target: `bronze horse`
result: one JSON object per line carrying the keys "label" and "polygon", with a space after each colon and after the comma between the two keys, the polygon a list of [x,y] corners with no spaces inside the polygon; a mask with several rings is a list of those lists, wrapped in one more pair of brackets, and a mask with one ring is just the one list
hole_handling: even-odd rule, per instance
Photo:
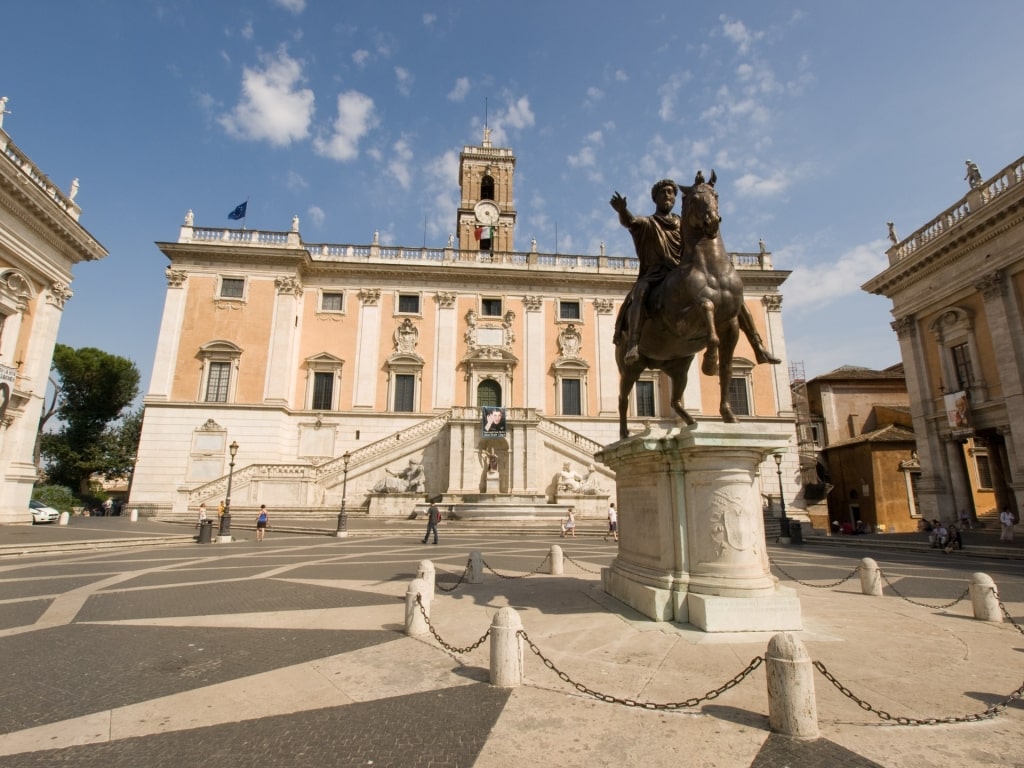
{"label": "bronze horse", "polygon": [[707,375],[718,374],[720,387],[720,413],[725,423],[737,422],[728,400],[732,374],[732,361],[740,330],[746,335],[754,349],[756,363],[780,363],[765,348],[744,301],[742,281],[723,245],[719,229],[721,221],[715,188],[716,176],[713,170],[707,183],[698,171],[693,187],[677,186],[682,195],[680,262],[651,293],[648,302],[648,320],[643,324],[639,342],[640,358],[634,362],[625,362],[626,340],[620,336],[616,345],[616,358],[620,375],[619,400],[620,438],[628,437],[627,415],[629,394],[642,372],[647,368],[663,370],[671,379],[671,406],[688,426],[696,421],[683,407],[682,400],[691,363],[698,352],[706,350],[701,370]]}

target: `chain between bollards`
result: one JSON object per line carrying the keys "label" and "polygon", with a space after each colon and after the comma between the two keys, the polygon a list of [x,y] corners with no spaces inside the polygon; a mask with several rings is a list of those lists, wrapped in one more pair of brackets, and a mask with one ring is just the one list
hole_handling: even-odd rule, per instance
{"label": "chain between bollards", "polygon": [[771,566],[783,574],[787,578],[801,585],[813,588],[831,588],[840,585],[854,577],[860,571],[861,567],[860,564],[852,570],[850,574],[843,578],[827,584],[814,584],[798,579],[794,577],[769,558],[769,562]]}
{"label": "chain between bollards", "polygon": [[938,610],[948,608],[953,606],[965,599],[969,595],[970,587],[966,588],[958,597],[947,603],[937,605],[933,605],[917,601],[907,597],[899,592],[899,591],[892,583],[884,572],[879,569],[879,574],[896,595],[907,602],[921,607]]}
{"label": "chain between bollards", "polygon": [[475,643],[462,648],[453,646],[444,641],[440,636],[430,621],[423,606],[421,596],[417,594],[416,599],[417,605],[431,634],[444,649],[457,654],[466,654],[474,650],[487,640],[491,633],[490,627]]}
{"label": "chain between bollards", "polygon": [[667,703],[644,702],[626,698],[621,698],[599,692],[571,679],[566,673],[558,669],[551,660],[544,655],[523,629],[517,633],[523,638],[532,652],[540,658],[544,665],[556,673],[559,678],[573,686],[576,690],[606,703],[613,703],[650,710],[671,710],[692,708],[704,701],[712,700],[740,683],[766,660],[763,656],[755,657],[745,669],[723,685],[706,693],[702,696],[689,699],[683,702]]}
{"label": "chain between bollards", "polygon": [[600,574],[601,570],[596,570],[590,569],[584,566],[574,559],[563,552],[563,557],[570,562],[579,569],[587,573],[596,574]]}
{"label": "chain between bollards", "polygon": [[827,669],[824,664],[818,661],[813,661],[813,666],[845,696],[853,701],[863,710],[871,712],[884,721],[890,721],[900,725],[911,725],[915,726],[975,722],[995,717],[1003,711],[1013,701],[1020,700],[1024,691],[1024,683],[1019,687],[1003,701],[989,707],[980,713],[973,713],[961,716],[918,718],[895,716],[886,711],[874,707],[854,694],[837,680]]}
{"label": "chain between bollards", "polygon": [[546,563],[550,558],[550,551],[535,569],[527,573],[514,576],[505,575],[500,573],[495,570],[485,561],[481,561],[484,567],[494,575],[499,578],[512,580],[525,578],[539,573]]}
{"label": "chain between bollards", "polygon": [[435,579],[435,587],[443,592],[450,593],[460,586],[465,580],[471,566],[471,560],[467,560],[467,563],[462,574],[460,574],[455,584],[450,587],[446,587],[442,585]]}

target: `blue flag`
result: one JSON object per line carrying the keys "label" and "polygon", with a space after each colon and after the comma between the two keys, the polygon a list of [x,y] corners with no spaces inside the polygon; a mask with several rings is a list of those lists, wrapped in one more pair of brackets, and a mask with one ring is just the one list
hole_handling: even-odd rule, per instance
{"label": "blue flag", "polygon": [[246,218],[247,201],[235,207],[228,215],[229,220],[240,220]]}

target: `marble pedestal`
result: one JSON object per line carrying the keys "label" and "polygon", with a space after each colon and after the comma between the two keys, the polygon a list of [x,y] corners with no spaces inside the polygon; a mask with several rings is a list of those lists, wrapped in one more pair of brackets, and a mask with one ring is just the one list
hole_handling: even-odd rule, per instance
{"label": "marble pedestal", "polygon": [[492,471],[487,471],[485,478],[485,494],[496,495],[500,493],[500,476],[498,471]]}
{"label": "marble pedestal", "polygon": [[601,573],[605,592],[654,620],[690,623],[707,632],[802,630],[800,603],[793,590],[779,587],[768,562],[759,489],[755,472],[767,454],[787,450],[788,434],[769,425],[702,423],[695,426],[636,436],[610,445],[595,456],[617,473],[620,540],[618,557]]}

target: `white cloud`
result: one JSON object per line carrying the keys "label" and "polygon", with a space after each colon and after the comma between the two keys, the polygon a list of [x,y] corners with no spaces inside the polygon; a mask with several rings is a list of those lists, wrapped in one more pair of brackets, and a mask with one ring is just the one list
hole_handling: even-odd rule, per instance
{"label": "white cloud", "polygon": [[[881,239],[855,246],[836,260],[818,264],[797,266],[782,287],[786,308],[809,309],[825,305],[843,296],[859,294],[861,285],[888,267],[888,259],[884,252],[889,244],[887,240]],[[777,252],[774,256],[776,264],[781,261]]]}
{"label": "white cloud", "polygon": [[373,100],[365,94],[352,90],[338,95],[337,108],[338,115],[333,124],[333,135],[326,139],[318,136],[314,141],[314,148],[317,153],[336,160],[345,161],[355,159],[359,153],[359,141],[378,123]]}
{"label": "white cloud", "polygon": [[776,171],[767,177],[763,177],[753,173],[747,173],[737,179],[736,188],[738,196],[761,197],[770,197],[778,195],[785,191],[793,181],[781,171]]}
{"label": "white cloud", "polygon": [[306,0],[274,0],[275,4],[294,14],[300,14],[305,10]]}
{"label": "white cloud", "polygon": [[398,90],[401,95],[406,96],[410,94],[413,83],[415,79],[410,71],[403,67],[395,67],[394,71],[396,76]]}
{"label": "white cloud", "polygon": [[617,69],[614,74],[614,79],[618,82],[625,82],[629,81],[629,77],[625,71],[621,69]]}
{"label": "white cloud", "polygon": [[494,145],[503,146],[508,143],[508,130],[521,130],[533,126],[535,122],[535,117],[531,109],[528,97],[523,96],[516,99],[510,99],[505,109],[497,111],[489,122],[492,133],[491,139]]}
{"label": "white cloud", "polygon": [[657,89],[660,101],[659,112],[661,119],[667,122],[675,120],[676,110],[680,93],[684,86],[693,78],[689,72],[672,74],[664,84]]}
{"label": "white cloud", "polygon": [[261,56],[262,69],[243,68],[242,98],[231,112],[217,119],[230,136],[247,140],[266,140],[276,145],[285,146],[294,141],[307,138],[314,108],[314,95],[312,90],[298,87],[304,80],[301,62],[290,57],[283,47],[276,54]]}
{"label": "white cloud", "polygon": [[588,146],[584,146],[579,153],[568,157],[568,162],[571,167],[593,167],[596,163],[596,155],[593,148]]}
{"label": "white cloud", "polygon": [[603,99],[605,95],[603,91],[595,86],[587,87],[586,96],[584,103],[587,106],[592,106]]}
{"label": "white cloud", "polygon": [[243,39],[250,40],[254,37],[254,29],[253,25],[251,21],[247,21],[243,26],[241,31],[241,35]]}
{"label": "white cloud", "polygon": [[289,170],[285,181],[286,188],[292,191],[297,191],[308,188],[308,183],[301,174],[293,170]]}
{"label": "white cloud", "polygon": [[448,100],[455,102],[462,102],[468,94],[470,90],[470,80],[466,77],[459,77],[456,81],[454,86],[447,96]]}
{"label": "white cloud", "polygon": [[361,68],[364,67],[370,55],[369,51],[364,49],[360,49],[353,52],[351,57],[356,66]]}
{"label": "white cloud", "polygon": [[449,233],[454,234],[455,221],[453,213],[459,206],[458,182],[459,156],[454,150],[450,150],[426,163],[422,169],[424,198],[427,202],[427,231],[432,240],[440,245],[446,242]]}
{"label": "white cloud", "polygon": [[321,227],[325,220],[326,216],[324,211],[319,206],[311,205],[307,210],[307,214],[316,227]]}
{"label": "white cloud", "polygon": [[423,24],[428,27],[433,26],[437,19],[437,15],[433,13],[424,13],[422,18],[423,20]]}
{"label": "white cloud", "polygon": [[393,153],[387,167],[388,174],[397,181],[404,190],[410,190],[412,183],[412,173],[410,167],[414,154],[406,137],[401,137],[393,146]]}
{"label": "white cloud", "polygon": [[762,38],[764,33],[758,32],[751,32],[742,21],[733,20],[723,14],[718,18],[722,23],[722,31],[724,36],[736,44],[739,53],[744,54],[748,53],[753,43]]}

